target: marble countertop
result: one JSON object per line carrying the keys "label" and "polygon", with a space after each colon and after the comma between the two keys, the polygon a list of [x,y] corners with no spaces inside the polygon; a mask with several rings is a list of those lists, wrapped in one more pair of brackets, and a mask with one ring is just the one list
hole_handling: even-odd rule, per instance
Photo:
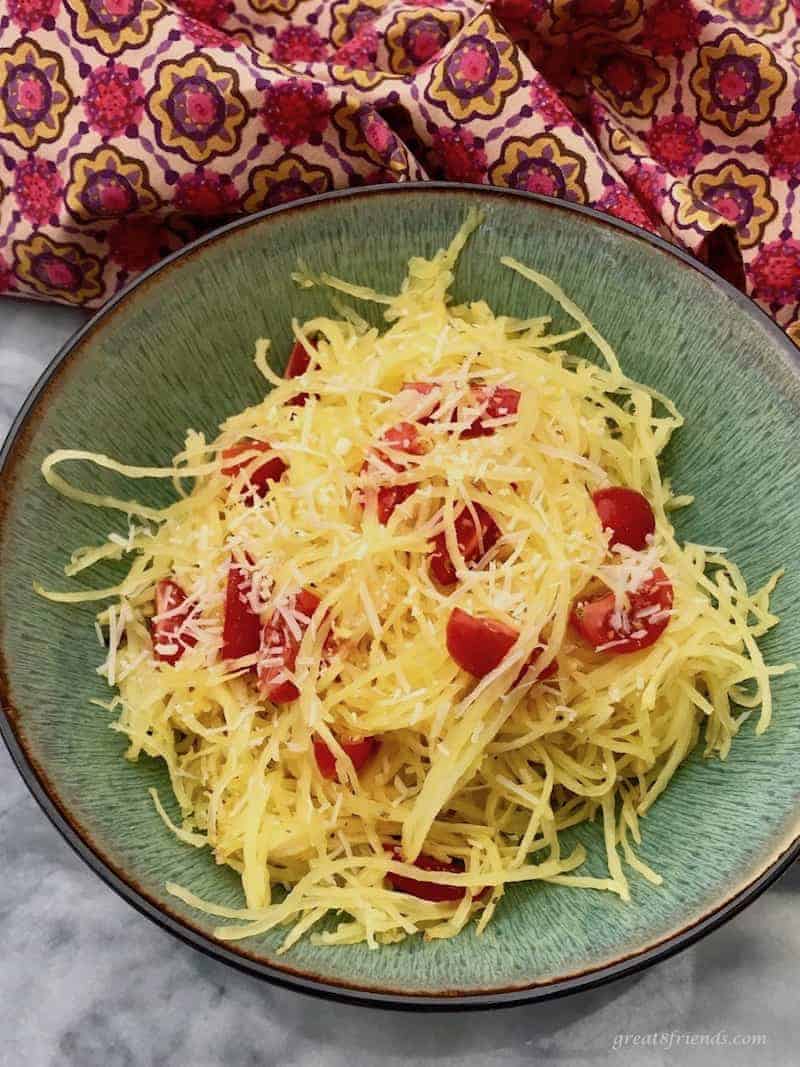
{"label": "marble countertop", "polygon": [[[657,1065],[666,1064],[785,1065],[796,1061],[798,959],[800,955],[800,870],[796,866],[745,912],[695,946],[644,973],[591,992],[532,1006],[459,1014],[401,1013],[342,1005],[275,988],[212,961],[158,929],[109,890],[70,850],[35,804],[6,753],[0,745],[0,1064],[4,1067],[141,1067],[206,1067],[252,1065],[347,1067],[429,1064],[480,1067],[546,1062],[561,1065],[620,1063]],[[0,440],[29,389],[64,339],[85,319],[79,311],[0,300]]]}

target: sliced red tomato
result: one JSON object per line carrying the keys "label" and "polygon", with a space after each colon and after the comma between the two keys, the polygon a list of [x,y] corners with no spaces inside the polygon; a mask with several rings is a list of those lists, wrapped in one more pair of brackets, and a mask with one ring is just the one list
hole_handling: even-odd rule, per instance
{"label": "sliced red tomato", "polygon": [[232,562],[228,572],[222,642],[222,659],[233,660],[258,652],[260,645],[261,625],[259,615],[253,611],[250,603],[251,583],[250,576],[246,570]]}
{"label": "sliced red tomato", "polygon": [[418,487],[417,483],[403,485],[379,487],[377,494],[377,516],[380,524],[386,525],[395,509],[413,494]]}
{"label": "sliced red tomato", "polygon": [[320,602],[316,594],[308,590],[301,590],[291,598],[286,613],[291,613],[300,632],[300,637],[293,633],[286,620],[284,613],[275,610],[261,629],[259,658],[257,666],[258,684],[263,695],[276,704],[285,703],[298,698],[299,692],[294,683],[285,674],[294,671],[302,636]]}
{"label": "sliced red tomato", "polygon": [[[554,659],[538,674],[537,681],[544,681],[556,675],[558,671],[558,662]],[[535,649],[526,666],[525,670],[534,665],[536,661],[541,655],[541,649]]]}
{"label": "sliced red tomato", "polygon": [[[471,615],[459,608],[454,608],[449,618],[446,633],[446,642],[449,653],[459,666],[475,677],[482,678],[501,663],[518,639],[519,631],[499,620]],[[515,685],[522,680],[529,668],[534,667],[543,650],[543,646],[537,646],[515,680]],[[554,660],[537,675],[536,681],[546,680],[557,673],[558,663]]]}
{"label": "sliced red tomato", "polygon": [[638,491],[622,486],[612,486],[595,492],[591,497],[604,529],[611,530],[610,545],[623,544],[635,550],[643,550],[647,544],[647,538],[655,533],[655,518],[653,510],[647,499]]}
{"label": "sliced red tomato", "polygon": [[[290,379],[300,376],[306,372],[311,365],[312,358],[307,348],[301,342],[296,341],[292,349],[284,374],[284,379]],[[303,392],[295,395],[287,402],[292,406],[304,406],[308,398],[308,393]]]}
{"label": "sliced red tomato", "polygon": [[[471,509],[466,507],[459,512],[454,521],[457,541],[459,549],[467,564],[474,562],[495,545],[501,535],[501,531],[491,514],[479,504],[475,503],[473,507],[478,520],[477,526]],[[430,559],[430,570],[433,577],[441,584],[447,586],[455,584],[457,579],[455,566],[448,552],[445,534],[442,532],[434,538]]]}
{"label": "sliced red tomato", "polygon": [[481,678],[497,667],[518,639],[518,631],[499,620],[474,616],[458,608],[453,608],[446,629],[446,642],[449,653],[460,667],[476,677]]}
{"label": "sliced red tomato", "polygon": [[[425,444],[414,424],[407,422],[401,422],[383,433],[382,440],[395,450],[411,454],[419,455],[425,452]],[[417,483],[381,486],[377,489],[376,506],[378,520],[383,526],[387,523],[394,510],[414,493],[418,487]],[[376,455],[382,464],[398,472],[406,469],[402,464],[392,459],[380,450],[376,450]],[[362,466],[362,472],[367,471],[371,465],[368,458]]]}
{"label": "sliced red tomato", "polygon": [[[338,738],[340,745],[353,764],[356,774],[360,771],[370,757],[376,750],[379,743],[377,738],[370,736],[361,738]],[[315,758],[320,772],[324,778],[331,780],[339,780],[334,755],[327,745],[321,738],[315,737],[313,742]]]}
{"label": "sliced red tomato", "polygon": [[403,383],[402,390],[409,390],[414,391],[421,395],[426,396],[430,395],[439,387],[437,383],[433,382],[427,382],[416,381]]}
{"label": "sliced red tomato", "polygon": [[[543,646],[537,646],[532,652],[527,662],[520,672],[515,681],[515,685],[522,681],[529,669],[534,666],[544,651]],[[544,681],[554,676],[558,671],[558,662],[554,659],[536,675],[535,681]]]}
{"label": "sliced red tomato", "polygon": [[[436,884],[388,872],[387,878],[393,889],[432,902],[460,901],[468,891],[465,887]],[[418,856],[413,865],[421,871],[447,872],[456,874],[463,873],[465,865],[459,860],[445,862],[423,853]],[[399,847],[388,845],[387,850],[392,852],[394,858],[402,862],[403,857]]]}
{"label": "sliced red tomato", "polygon": [[296,341],[291,351],[284,373],[284,378],[289,379],[297,377],[305,373],[311,364],[311,355],[305,346],[301,342]]}
{"label": "sliced red tomato", "polygon": [[[474,386],[471,391],[470,407],[485,406],[481,414],[460,434],[461,438],[467,439],[493,435],[496,431],[496,427],[486,424],[493,420],[517,415],[521,394],[518,390],[502,386]],[[457,410],[456,421],[460,417]]]}
{"label": "sliced red tomato", "polygon": [[424,440],[420,436],[419,431],[413,423],[403,421],[388,429],[383,435],[382,440],[391,447],[397,450],[408,454],[421,455],[425,453],[426,447]]}
{"label": "sliced red tomato", "polygon": [[439,387],[435,382],[408,382],[403,384],[402,391],[412,391],[416,393],[421,397],[429,397],[430,400],[427,406],[420,405],[422,409],[415,419],[418,423],[426,425],[432,422],[438,408],[438,399],[437,395]]}
{"label": "sliced red tomato", "polygon": [[[460,435],[464,439],[493,435],[496,431],[496,427],[488,424],[493,420],[517,415],[521,394],[518,390],[503,386],[476,385],[471,387],[468,408],[483,407],[483,411]],[[440,388],[437,382],[407,382],[402,386],[402,391],[414,391],[422,397],[431,397],[429,409],[423,408],[414,420],[424,425],[434,420],[439,406],[436,392]],[[461,412],[457,409],[452,414],[452,422],[461,421]]]}
{"label": "sliced red tomato", "polygon": [[[221,456],[225,462],[221,472],[233,480],[254,462],[253,452],[269,452],[273,449],[269,443],[248,438],[224,450]],[[278,455],[273,457],[250,472],[248,483],[259,498],[265,497],[269,489],[270,482],[279,480],[288,466]],[[254,502],[253,493],[245,489],[245,503],[251,506]],[[243,455],[247,456],[243,459],[238,459]]]}
{"label": "sliced red tomato", "polygon": [[598,651],[607,651],[614,654],[626,654],[635,652],[654,644],[668,626],[673,602],[673,588],[663,569],[657,568],[637,590],[629,595],[629,607],[623,611],[616,611],[614,594],[610,592],[587,600],[578,600],[571,613],[572,625],[584,640]]}
{"label": "sliced red tomato", "polygon": [[155,615],[151,623],[151,637],[155,659],[173,665],[179,661],[187,647],[196,646],[197,638],[189,632],[184,633],[183,628],[192,611],[192,606],[187,601],[187,597],[180,585],[171,579],[163,579],[157,583],[155,594]]}

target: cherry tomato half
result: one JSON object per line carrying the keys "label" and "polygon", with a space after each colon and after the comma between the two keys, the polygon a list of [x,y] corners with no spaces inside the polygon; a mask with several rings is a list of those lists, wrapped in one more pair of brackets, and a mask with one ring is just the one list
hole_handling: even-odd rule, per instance
{"label": "cherry tomato half", "polygon": [[[379,743],[375,737],[369,736],[361,738],[339,738],[339,744],[353,764],[356,774],[360,771],[377,748]],[[315,737],[313,743],[316,762],[322,776],[329,780],[339,780],[334,755],[326,744],[321,738]]]}
{"label": "cherry tomato half", "polygon": [[[515,644],[519,635],[516,629],[498,620],[484,617],[473,616],[459,608],[454,608],[448,621],[446,636],[447,647],[451,656],[460,667],[476,677],[481,678],[497,667]],[[536,646],[513,684],[518,684],[530,668],[535,666],[543,651],[543,646]],[[557,661],[553,660],[536,677],[536,681],[543,681],[555,675],[558,669]]]}
{"label": "cherry tomato half", "polygon": [[571,614],[572,625],[584,640],[598,651],[607,651],[614,654],[626,654],[635,652],[654,644],[668,626],[673,602],[673,588],[663,569],[657,568],[637,590],[629,595],[629,605],[626,611],[616,612],[614,594],[610,592],[587,600],[578,600]]}
{"label": "cherry tomato half", "polygon": [[[416,393],[420,399],[419,414],[415,415],[415,421],[425,425],[430,423],[434,420],[439,404],[438,395],[440,387],[434,382],[408,382],[403,385],[401,392],[412,391]],[[422,402],[422,397],[429,398],[427,404]]]}
{"label": "cherry tomato half", "polygon": [[[420,456],[426,449],[425,443],[421,438],[415,425],[404,421],[391,428],[384,433],[382,440],[394,450]],[[387,523],[395,509],[418,489],[418,483],[405,484],[380,486],[377,490],[376,505],[378,521],[383,525]],[[406,467],[377,449],[375,453],[381,464],[401,473]],[[371,460],[367,459],[362,466],[362,472],[369,470]]]}
{"label": "cherry tomato half", "polygon": [[187,647],[194,647],[198,642],[193,634],[183,631],[184,624],[191,614],[192,606],[187,603],[187,596],[179,584],[171,579],[163,579],[157,583],[155,593],[155,615],[151,622],[151,637],[155,659],[173,665],[181,658]]}
{"label": "cherry tomato half", "polygon": [[378,488],[377,497],[377,515],[380,525],[386,525],[395,509],[413,494],[418,487],[416,483],[396,486],[386,486]]}
{"label": "cherry tomato half", "polygon": [[[284,379],[292,379],[305,373],[311,365],[311,355],[305,346],[300,342],[296,341],[291,351],[284,373]],[[295,395],[287,402],[293,406],[304,406],[308,398],[308,393],[303,392]]]}
{"label": "cherry tomato half", "polygon": [[229,567],[227,582],[222,641],[222,658],[228,660],[237,659],[258,652],[260,645],[261,625],[259,615],[253,611],[250,603],[251,581],[247,570],[232,562]]}
{"label": "cherry tomato half", "polygon": [[307,628],[314,613],[319,606],[320,600],[315,594],[307,590],[300,590],[291,600],[287,610],[293,613],[301,633],[300,638],[293,634],[281,612],[275,611],[261,629],[259,660],[257,666],[258,684],[263,695],[276,704],[285,703],[298,698],[300,692],[291,680],[284,677],[285,673],[294,671],[302,634]]}
{"label": "cherry tomato half", "polygon": [[[271,445],[267,442],[248,438],[224,450],[221,456],[226,463],[222,468],[222,473],[233,480],[254,462],[254,453],[272,451]],[[253,493],[248,491],[248,487],[252,487],[259,499],[265,497],[269,489],[270,482],[279,480],[288,466],[278,455],[273,457],[250,472],[247,484],[243,490],[245,503],[250,507],[254,502]],[[246,458],[239,461],[238,457],[246,454]]]}
{"label": "cherry tomato half", "polygon": [[[432,902],[460,901],[468,891],[465,887],[436,884],[389,872],[386,877],[393,889]],[[421,871],[463,873],[465,865],[459,860],[445,862],[423,853],[418,856],[413,865]],[[392,852],[394,858],[402,862],[402,854],[398,846],[386,846],[387,850]]]}
{"label": "cherry tomato half", "polygon": [[397,450],[408,454],[421,455],[425,453],[426,449],[425,443],[414,424],[407,421],[403,421],[388,429],[383,435],[382,440],[391,447]]}
{"label": "cherry tomato half", "polygon": [[622,486],[613,486],[594,492],[592,499],[603,527],[611,531],[610,545],[623,544],[635,550],[643,550],[647,544],[647,538],[655,533],[655,517],[651,506],[647,499],[638,491]]}
{"label": "cherry tomato half", "polygon": [[[501,536],[501,531],[491,514],[477,502],[473,507],[478,520],[477,526],[471,509],[466,507],[459,512],[454,521],[458,546],[463,557],[467,564],[473,563],[494,546]],[[442,585],[449,586],[455,584],[457,580],[456,570],[448,551],[444,531],[433,538],[433,546],[430,556],[430,571],[435,580]]]}
{"label": "cherry tomato half", "polygon": [[519,391],[511,388],[500,386],[493,387],[487,386],[474,386],[471,391],[472,395],[470,406],[475,407],[485,405],[484,411],[465,429],[460,433],[461,438],[468,439],[496,434],[496,427],[486,424],[492,420],[517,415],[521,395]]}
{"label": "cherry tomato half", "polygon": [[305,373],[311,364],[311,355],[305,346],[301,342],[296,341],[292,349],[283,375],[285,379],[291,379],[299,376]]}
{"label": "cherry tomato half", "polygon": [[518,639],[518,631],[499,620],[474,616],[458,608],[454,608],[447,623],[446,640],[448,652],[459,666],[475,677],[482,678],[498,666]]}
{"label": "cherry tomato half", "polygon": [[[558,671],[558,663],[555,658],[536,676],[536,681],[544,681],[556,675]],[[534,649],[528,661],[517,680],[518,683],[530,667],[533,667],[542,654],[543,649],[539,647]]]}

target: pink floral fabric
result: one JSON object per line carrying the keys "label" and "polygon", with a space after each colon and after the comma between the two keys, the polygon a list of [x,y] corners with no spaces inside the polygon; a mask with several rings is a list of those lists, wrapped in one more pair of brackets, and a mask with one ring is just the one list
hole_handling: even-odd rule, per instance
{"label": "pink floral fabric", "polygon": [[282,0],[0,0],[0,292],[97,308],[129,279],[183,243],[230,217],[337,188],[380,182],[443,178],[530,190],[595,207],[672,239],[741,284],[796,339],[800,340],[800,61],[799,0],[493,0]]}

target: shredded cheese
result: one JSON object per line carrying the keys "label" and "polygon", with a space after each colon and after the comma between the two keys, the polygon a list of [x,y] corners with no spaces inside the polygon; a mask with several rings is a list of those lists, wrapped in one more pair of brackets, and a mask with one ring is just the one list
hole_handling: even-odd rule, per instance
{"label": "shredded cheese", "polygon": [[[677,543],[669,515],[692,498],[674,495],[657,459],[683,420],[669,400],[624,377],[613,349],[555,283],[513,260],[502,262],[545,290],[576,323],[548,334],[549,318],[518,320],[496,314],[482,301],[454,307],[448,294],[457,256],[478,220],[471,217],[449,247],[428,260],[413,259],[399,295],[301,271],[296,280],[385,305],[387,328],[380,333],[336,299],[341,316],[295,324],[296,338],[315,349],[314,363],[300,378],[285,382],[269,367],[267,341],[257,345],[256,362],[271,389],[263,399],[225,422],[212,443],[190,430],[184,451],[166,468],[133,467],[85,451],[58,451],[45,460],[42,473],[53,487],[76,501],[119,510],[141,522],[100,547],[80,549],[65,570],[69,577],[105,558],[133,557],[130,572],[118,586],[90,592],[37,591],[55,601],[113,600],[97,618],[106,636],[106,660],[99,670],[117,690],[115,728],[127,735],[131,760],[143,754],[165,760],[182,820],[176,825],[154,794],[158,814],[184,844],[206,847],[241,875],[245,907],[220,908],[171,883],[168,891],[191,906],[227,921],[216,933],[226,941],[289,925],[285,949],[306,933],[323,944],[389,944],[421,931],[429,938],[455,936],[473,916],[482,932],[510,883],[535,880],[631,895],[623,863],[657,886],[661,877],[635,854],[640,821],[703,732],[706,752],[724,758],[745,716],[755,709],[759,734],[771,721],[770,677],[787,668],[766,666],[756,640],[778,621],[768,607],[774,581],[752,594],[738,569],[719,550]],[[299,699],[276,707],[254,685],[254,655],[229,664],[219,654],[230,560],[246,575],[249,605],[265,619],[277,612],[300,646],[292,670],[266,648],[261,660],[299,688]],[[596,582],[614,591],[617,630],[642,634],[648,614],[627,618],[628,598],[660,565],[675,592],[667,628],[655,645],[628,656],[598,653],[582,644],[568,626],[571,605]],[[502,664],[478,682],[459,669],[446,649],[445,625],[454,606],[514,624],[521,636]],[[631,486],[649,498],[657,529],[645,551],[609,547],[589,493],[610,483]],[[88,462],[132,478],[172,479],[179,498],[160,509],[77,490],[57,471],[63,463]],[[459,863],[459,872],[426,870],[425,882],[465,888],[460,903],[427,901],[392,889],[385,876],[421,877],[414,860],[422,853]],[[173,666],[155,658],[151,632],[156,584],[165,578],[177,582],[188,599],[163,615],[184,620],[159,651],[182,653]],[[559,831],[598,818],[607,854],[607,876],[582,874],[583,848],[562,855]],[[460,554],[455,521],[466,506],[478,527],[477,504],[493,515],[502,536],[472,564]],[[451,589],[438,588],[427,571],[431,540],[443,532],[460,581]],[[427,450],[406,455],[378,442],[401,419],[417,422]],[[475,381],[520,392],[520,411],[488,412],[470,390]],[[276,455],[288,468],[263,497],[246,496],[253,470]],[[338,738],[379,736],[381,748],[358,774]],[[385,485],[417,486],[381,525],[375,511],[376,494]],[[541,668],[557,661],[557,674],[545,682],[516,677],[539,642]],[[243,451],[237,474],[224,473],[224,451],[246,440],[269,441],[270,451]],[[313,738],[322,738],[336,760],[340,781],[324,780],[315,763]],[[603,365],[574,358],[561,346],[582,333],[596,343]],[[311,619],[294,606],[292,593],[312,588],[322,603]],[[494,432],[471,440],[459,434],[483,415]],[[401,388],[411,381],[433,383],[427,395]],[[290,403],[302,389],[305,405]]]}

